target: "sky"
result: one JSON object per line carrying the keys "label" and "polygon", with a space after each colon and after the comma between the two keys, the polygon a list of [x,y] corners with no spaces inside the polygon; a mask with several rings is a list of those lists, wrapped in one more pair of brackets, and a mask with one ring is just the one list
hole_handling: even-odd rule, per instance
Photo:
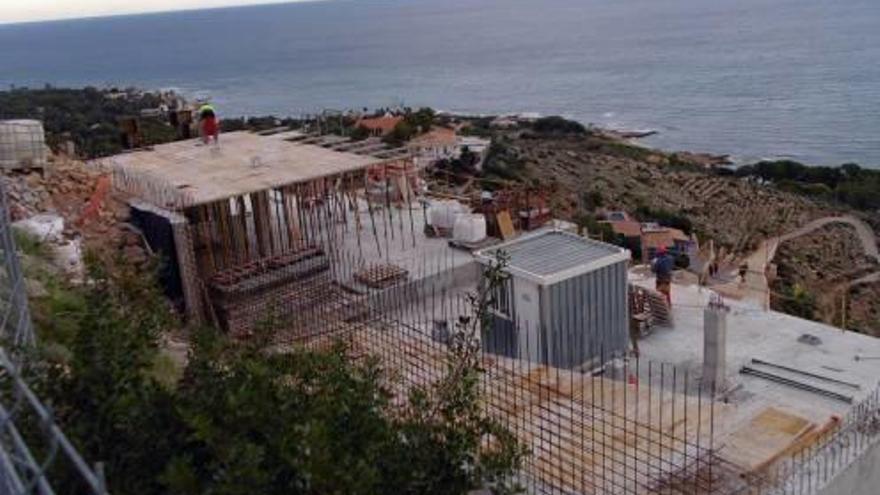
{"label": "sky", "polygon": [[126,1],[120,0],[0,0],[0,24],[5,23],[26,22],[99,16],[179,10],[272,3],[282,3],[301,0],[130,0]]}

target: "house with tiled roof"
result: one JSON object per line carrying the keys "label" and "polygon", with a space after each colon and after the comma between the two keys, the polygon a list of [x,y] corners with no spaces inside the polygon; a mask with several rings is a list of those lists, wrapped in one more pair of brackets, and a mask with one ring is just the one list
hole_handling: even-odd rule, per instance
{"label": "house with tiled roof", "polygon": [[439,160],[455,158],[460,152],[458,145],[456,130],[448,128],[434,126],[429,131],[410,140],[407,146],[414,157],[416,165],[421,167],[428,166]]}
{"label": "house with tiled roof", "polygon": [[402,122],[405,118],[387,113],[385,115],[377,117],[362,118],[356,122],[355,127],[367,129],[374,136],[383,136],[392,132],[398,123]]}

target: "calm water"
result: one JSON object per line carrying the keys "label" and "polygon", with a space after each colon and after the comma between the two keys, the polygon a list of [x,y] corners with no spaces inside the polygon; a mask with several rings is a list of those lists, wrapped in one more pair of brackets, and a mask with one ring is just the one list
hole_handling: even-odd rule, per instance
{"label": "calm water", "polygon": [[188,94],[211,95],[222,114],[298,114],[326,108],[430,105],[442,109],[473,112],[534,112],[565,115],[587,122],[633,129],[652,128],[662,132],[648,143],[667,148],[723,152],[744,160],[784,156],[826,165],[852,161],[880,167],[880,0],[335,0],[323,2],[45,23],[0,26],[0,85],[130,85],[179,89]]}

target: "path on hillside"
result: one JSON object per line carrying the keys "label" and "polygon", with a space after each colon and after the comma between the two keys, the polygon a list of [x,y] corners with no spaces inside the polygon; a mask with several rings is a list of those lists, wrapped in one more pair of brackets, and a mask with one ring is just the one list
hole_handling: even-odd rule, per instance
{"label": "path on hillside", "polygon": [[858,285],[875,283],[880,281],[880,272],[874,272],[858,279],[846,282],[842,284],[842,288],[846,288],[847,289]]}
{"label": "path on hillside", "polygon": [[878,250],[877,240],[874,232],[871,227],[861,220],[851,216],[836,216],[832,217],[826,217],[815,220],[796,230],[776,238],[769,239],[764,243],[773,243],[772,250],[769,251],[769,258],[766,263],[772,261],[779,244],[805,235],[830,224],[841,223],[847,224],[855,228],[858,237],[863,247],[865,254],[880,263],[880,250]]}
{"label": "path on hillside", "polygon": [[[734,293],[739,293],[742,299],[749,299],[755,301],[765,308],[769,308],[770,300],[769,283],[766,276],[766,269],[775,256],[779,246],[785,242],[805,235],[831,224],[846,224],[854,227],[866,255],[880,263],[880,249],[878,249],[877,239],[872,228],[860,219],[847,215],[826,217],[812,221],[801,227],[783,235],[762,241],[758,248],[744,260],[749,267],[745,283],[731,282],[724,292],[729,294]],[[880,273],[874,273],[854,281],[849,285],[855,285],[859,283],[869,283],[880,280]]]}

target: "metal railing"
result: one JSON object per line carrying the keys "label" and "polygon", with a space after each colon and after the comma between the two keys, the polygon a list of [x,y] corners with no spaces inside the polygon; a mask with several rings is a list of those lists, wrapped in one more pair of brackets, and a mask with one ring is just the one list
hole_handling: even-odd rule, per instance
{"label": "metal railing", "polygon": [[[51,410],[36,395],[21,374],[27,364],[18,351],[27,349],[36,343],[28,305],[26,286],[11,229],[5,192],[0,183],[0,280],[0,495],[17,495],[28,494],[51,495],[57,492],[52,485],[53,473],[72,472],[83,489],[79,492],[95,495],[105,495],[107,491],[100,464],[93,468],[88,465],[54,420]],[[66,493],[71,487],[64,487]]]}

